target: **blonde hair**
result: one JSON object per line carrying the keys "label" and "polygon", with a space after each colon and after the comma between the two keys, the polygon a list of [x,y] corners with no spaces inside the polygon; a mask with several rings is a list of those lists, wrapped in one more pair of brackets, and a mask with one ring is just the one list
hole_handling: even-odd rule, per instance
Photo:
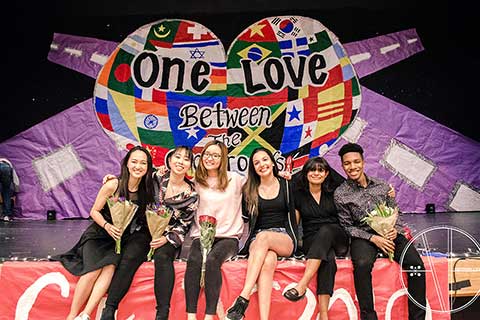
{"label": "blonde hair", "polygon": [[212,140],[207,143],[204,147],[201,153],[198,167],[195,173],[195,181],[201,185],[205,187],[209,187],[208,182],[207,184],[208,173],[203,163],[203,159],[205,151],[212,145],[216,145],[220,148],[221,152],[220,165],[218,169],[217,185],[214,187],[222,191],[224,191],[228,186],[229,181],[227,172],[228,162],[228,150],[224,143],[216,140]]}

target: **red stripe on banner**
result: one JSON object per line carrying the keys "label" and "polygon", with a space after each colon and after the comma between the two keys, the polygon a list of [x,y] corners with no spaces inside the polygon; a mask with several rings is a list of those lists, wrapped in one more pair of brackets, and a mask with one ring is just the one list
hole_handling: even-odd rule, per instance
{"label": "red stripe on banner", "polygon": [[154,89],[152,91],[152,101],[165,105],[167,104],[167,101],[166,92],[160,90]]}
{"label": "red stripe on banner", "polygon": [[224,69],[212,68],[211,76],[226,76],[227,74],[227,73],[226,69]]}
{"label": "red stripe on banner", "polygon": [[149,39],[150,43],[156,47],[168,48],[172,48],[173,47],[173,43]]}
{"label": "red stripe on banner", "polygon": [[312,141],[312,145],[311,147],[312,149],[318,147],[327,142],[338,137],[340,128],[320,137]]}
{"label": "red stripe on banner", "polygon": [[[78,278],[68,273],[59,262],[5,262],[1,270],[0,279],[0,291],[4,293],[0,307],[0,319],[28,319],[33,320],[56,319],[65,319],[69,311],[74,291]],[[316,275],[311,281],[305,298],[297,302],[291,302],[282,297],[282,292],[299,281],[305,269],[305,261],[279,261],[274,273],[270,315],[270,319],[317,319]],[[386,319],[386,313],[392,314],[390,320],[403,320],[408,318],[408,296],[399,293],[402,289],[401,276],[406,284],[407,274],[402,272],[399,265],[382,258],[375,262],[372,274],[375,306],[379,319]],[[155,315],[154,274],[154,264],[150,262],[142,265],[136,273],[129,291],[120,304],[117,313],[117,319],[153,319]],[[337,320],[359,319],[359,309],[354,289],[351,260],[337,259],[337,268],[332,305],[328,312],[331,318]],[[427,298],[431,308],[435,310],[442,310],[442,305],[449,307],[448,276],[448,260],[444,258],[436,258],[430,257],[428,261],[424,258],[426,268]],[[223,315],[242,290],[246,274],[247,260],[224,262],[221,268],[223,283],[218,304],[219,316]],[[170,319],[186,319],[185,293],[182,287],[186,266],[186,262],[174,262],[175,280],[171,302]],[[258,296],[255,291],[250,298],[250,303],[245,315],[245,319],[258,319]],[[204,318],[205,298],[201,293],[198,304],[198,318]],[[447,312],[433,314],[434,320],[448,320],[451,315]],[[90,318],[97,319],[96,308]]]}
{"label": "red stripe on banner", "polygon": [[244,107],[261,106],[261,105],[266,106],[270,106],[286,102],[288,99],[288,88],[284,88],[282,91],[277,92],[262,96],[240,97],[227,97],[228,104],[227,104],[230,109],[240,108]]}
{"label": "red stripe on banner", "polygon": [[96,112],[97,116],[99,119],[99,120],[102,125],[102,127],[108,130],[113,132],[114,131],[111,123],[109,115]]}

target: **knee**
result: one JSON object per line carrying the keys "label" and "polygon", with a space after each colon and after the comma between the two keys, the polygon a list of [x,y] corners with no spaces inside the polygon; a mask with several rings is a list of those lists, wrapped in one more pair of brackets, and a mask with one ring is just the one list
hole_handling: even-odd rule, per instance
{"label": "knee", "polygon": [[191,250],[187,261],[187,267],[189,266],[193,267],[195,266],[199,266],[202,262],[202,257],[199,251],[197,250]]}
{"label": "knee", "polygon": [[368,259],[357,259],[352,261],[353,265],[354,272],[363,273],[370,273],[372,270],[374,263],[375,262]]}
{"label": "knee", "polygon": [[223,261],[218,261],[220,260],[216,257],[212,255],[208,255],[206,261],[206,269],[207,271],[212,270],[219,270]]}
{"label": "knee", "polygon": [[173,257],[167,253],[161,250],[156,250],[154,254],[154,262],[155,266],[166,265],[173,262]]}

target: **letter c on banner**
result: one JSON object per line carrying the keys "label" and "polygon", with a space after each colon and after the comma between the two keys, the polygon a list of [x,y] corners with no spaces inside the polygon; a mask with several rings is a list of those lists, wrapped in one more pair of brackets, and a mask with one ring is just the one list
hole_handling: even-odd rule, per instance
{"label": "letter c on banner", "polygon": [[40,292],[47,286],[51,284],[55,284],[59,286],[61,291],[61,296],[65,298],[69,297],[69,291],[70,287],[69,283],[63,274],[59,272],[54,272],[43,275],[39,278],[29,287],[25,291],[19,299],[17,303],[15,315],[15,320],[29,320],[29,313],[33,306]]}
{"label": "letter c on banner", "polygon": [[340,289],[335,290],[330,300],[328,308],[329,310],[338,298],[339,299],[343,301],[347,308],[348,315],[350,320],[358,320],[358,313],[356,307],[352,298],[349,292],[342,288],[338,288]]}

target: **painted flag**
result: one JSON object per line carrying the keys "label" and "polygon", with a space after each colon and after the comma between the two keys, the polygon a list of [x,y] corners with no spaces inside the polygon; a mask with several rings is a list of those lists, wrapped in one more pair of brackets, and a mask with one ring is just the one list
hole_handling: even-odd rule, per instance
{"label": "painted flag", "polygon": [[135,86],[131,76],[131,70],[130,66],[135,56],[121,49],[116,52],[113,64],[111,66],[108,79],[108,83],[107,87],[112,90],[128,95],[134,95]]}
{"label": "painted flag", "polygon": [[180,22],[181,21],[175,20],[163,20],[159,22],[152,25],[151,26],[147,36],[147,39],[145,45],[145,50],[155,51],[159,48],[171,48],[173,44]]}
{"label": "painted flag", "polygon": [[253,25],[244,31],[238,38],[238,40],[250,42],[277,42],[277,39],[275,33],[267,19],[265,19]]}
{"label": "painted flag", "polygon": [[174,41],[175,43],[182,42],[190,42],[216,40],[217,38],[212,32],[202,25],[198,23],[189,21],[182,20],[180,23],[177,30]]}

